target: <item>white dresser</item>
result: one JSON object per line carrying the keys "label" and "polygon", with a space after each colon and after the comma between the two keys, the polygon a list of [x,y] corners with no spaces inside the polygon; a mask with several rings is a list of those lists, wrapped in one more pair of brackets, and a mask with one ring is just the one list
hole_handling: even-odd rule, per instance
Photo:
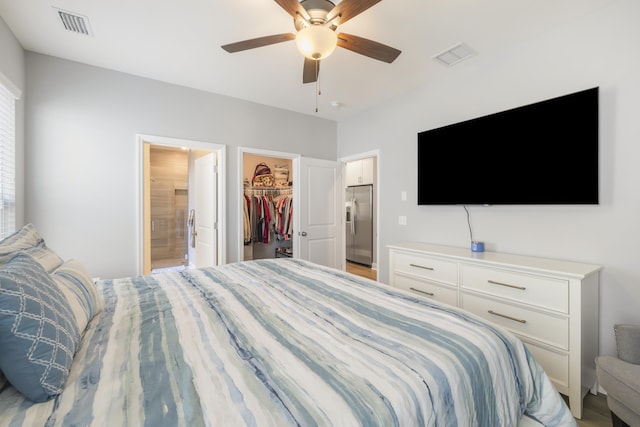
{"label": "white dresser", "polygon": [[590,389],[596,393],[595,359],[598,354],[598,295],[600,266],[560,260],[491,252],[473,253],[470,249],[413,242],[389,246],[389,284],[411,291],[428,298],[463,308],[511,331],[524,341],[532,354],[545,370],[559,392],[569,397],[569,406],[575,418],[582,418],[582,399]]}

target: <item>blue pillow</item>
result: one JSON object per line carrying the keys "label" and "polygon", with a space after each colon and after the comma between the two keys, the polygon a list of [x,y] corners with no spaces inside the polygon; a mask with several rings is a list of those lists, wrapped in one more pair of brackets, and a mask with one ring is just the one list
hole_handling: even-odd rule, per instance
{"label": "blue pillow", "polygon": [[43,402],[61,393],[69,372],[80,338],[73,312],[65,296],[41,265],[26,253],[19,252],[4,265],[0,266],[0,349],[0,370],[14,387],[29,399],[35,402]]}

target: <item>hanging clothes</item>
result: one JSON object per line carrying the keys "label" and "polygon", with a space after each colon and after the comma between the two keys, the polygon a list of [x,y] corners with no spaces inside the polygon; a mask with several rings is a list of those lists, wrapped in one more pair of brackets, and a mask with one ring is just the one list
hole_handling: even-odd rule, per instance
{"label": "hanging clothes", "polygon": [[291,194],[291,187],[287,188],[275,188],[271,189],[257,188],[245,188],[244,199],[244,244],[247,245],[255,242],[268,244],[274,240],[290,240],[293,232],[292,215],[293,198]]}
{"label": "hanging clothes", "polygon": [[276,204],[275,208],[276,214],[275,230],[277,234],[277,238],[280,240],[290,240],[293,231],[292,228],[293,199],[291,195],[283,195],[278,197],[275,203]]}
{"label": "hanging clothes", "polygon": [[244,204],[243,226],[244,244],[246,245],[251,242],[251,224],[249,215],[250,205],[251,201],[248,195],[244,194],[243,197],[244,201],[243,206]]}

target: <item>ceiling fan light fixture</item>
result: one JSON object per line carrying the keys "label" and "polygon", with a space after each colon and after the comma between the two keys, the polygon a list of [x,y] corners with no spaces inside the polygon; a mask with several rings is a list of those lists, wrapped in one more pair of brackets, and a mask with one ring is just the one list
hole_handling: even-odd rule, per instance
{"label": "ceiling fan light fixture", "polygon": [[329,56],[335,49],[337,45],[337,35],[334,31],[327,27],[322,25],[312,25],[298,31],[296,35],[296,45],[299,51],[307,58],[315,60],[320,60]]}

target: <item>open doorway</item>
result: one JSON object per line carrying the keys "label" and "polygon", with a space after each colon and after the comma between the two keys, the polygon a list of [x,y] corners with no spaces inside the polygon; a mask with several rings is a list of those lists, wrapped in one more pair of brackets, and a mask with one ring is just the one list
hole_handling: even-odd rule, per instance
{"label": "open doorway", "polygon": [[226,262],[224,215],[224,169],[225,147],[217,144],[144,135],[138,135],[140,154],[140,207],[139,211],[140,225],[140,273],[145,274],[173,269],[213,266]]}
{"label": "open doorway", "polygon": [[378,238],[378,150],[340,159],[343,165],[344,189],[344,211],[343,209],[345,243],[344,250],[345,270],[352,273],[375,280],[377,280]]}
{"label": "open doorway", "polygon": [[191,234],[192,232],[189,203],[190,190],[189,185],[189,164],[190,150],[185,147],[175,147],[159,145],[150,145],[149,150],[150,182],[150,226],[151,230],[150,253],[151,273],[182,269],[189,266],[189,247],[193,240]]}
{"label": "open doorway", "polygon": [[[342,182],[339,162],[273,151],[238,147],[238,210],[240,218],[237,231],[238,251],[238,260],[245,260],[245,231],[243,215],[244,207],[244,153],[278,159],[292,159],[291,187],[293,192],[293,228],[290,234],[292,238],[292,257],[299,258],[330,267],[343,269],[344,265],[342,256],[343,236],[341,229],[341,190]],[[248,171],[252,177],[255,172],[255,164]]]}
{"label": "open doorway", "polygon": [[242,195],[241,224],[243,224],[242,253],[241,260],[249,260],[271,258],[288,258],[294,256],[294,200],[293,190],[294,174],[294,160],[298,155],[260,150],[241,149],[239,158],[241,165],[240,171],[242,175]]}

